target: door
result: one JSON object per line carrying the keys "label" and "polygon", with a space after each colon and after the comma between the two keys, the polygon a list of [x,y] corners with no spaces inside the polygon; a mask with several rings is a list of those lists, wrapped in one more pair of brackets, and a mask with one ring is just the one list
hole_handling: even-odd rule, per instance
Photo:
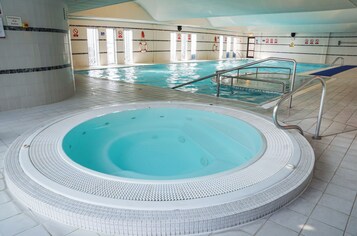
{"label": "door", "polygon": [[254,58],[255,46],[255,37],[248,37],[247,52],[247,58]]}

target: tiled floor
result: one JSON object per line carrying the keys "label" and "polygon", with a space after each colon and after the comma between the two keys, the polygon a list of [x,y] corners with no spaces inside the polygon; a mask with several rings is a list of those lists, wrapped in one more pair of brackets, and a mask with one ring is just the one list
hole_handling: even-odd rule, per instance
{"label": "tiled floor", "polygon": [[[316,164],[313,181],[308,189],[294,202],[275,213],[249,224],[228,231],[211,234],[217,236],[254,235],[347,235],[357,235],[357,206],[356,202],[357,186],[357,101],[357,69],[338,74],[335,79],[328,80],[328,90],[323,123],[321,129],[323,137],[319,142],[311,139],[311,135],[314,131],[319,101],[320,87],[305,90],[302,94],[294,99],[293,108],[289,110],[283,109],[280,115],[280,119],[288,123],[299,124],[306,132],[306,136],[314,148],[316,155]],[[55,104],[20,110],[0,112],[0,235],[71,235],[100,235],[93,232],[89,232],[60,224],[35,214],[18,203],[7,190],[3,174],[3,162],[6,151],[11,143],[23,132],[57,116],[91,107],[127,102],[167,100],[186,101],[220,104],[233,107],[239,107],[260,113],[271,117],[272,109],[265,109],[233,101],[200,95],[189,94],[165,89],[83,78],[76,76],[77,90],[76,96],[68,100]]]}

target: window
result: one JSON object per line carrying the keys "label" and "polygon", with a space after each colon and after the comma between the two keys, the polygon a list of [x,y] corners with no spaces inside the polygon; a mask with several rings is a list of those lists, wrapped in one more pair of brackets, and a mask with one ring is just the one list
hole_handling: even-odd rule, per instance
{"label": "window", "polygon": [[188,46],[188,39],[187,34],[182,34],[181,37],[181,60],[183,61],[187,61],[188,59],[188,52],[187,54]]}
{"label": "window", "polygon": [[233,40],[233,58],[236,58],[238,53],[239,53],[238,50],[238,40],[239,39],[235,38]]}
{"label": "window", "polygon": [[191,34],[191,59],[194,60],[196,59],[197,43],[197,35],[195,34]]}
{"label": "window", "polygon": [[170,61],[173,62],[177,60],[176,55],[176,50],[177,44],[176,37],[176,33],[171,33],[170,38]]}
{"label": "window", "polygon": [[98,33],[98,29],[92,28],[88,28],[87,31],[87,36],[88,54],[89,66],[98,66],[100,65],[99,52],[99,46]]}
{"label": "window", "polygon": [[231,47],[231,43],[232,43],[231,41],[231,37],[227,37],[226,53],[226,58],[230,58]]}
{"label": "window", "polygon": [[117,60],[116,45],[116,40],[115,33],[114,29],[110,28],[111,29],[106,29],[107,41],[107,55],[108,65],[115,64],[117,64]]}
{"label": "window", "polygon": [[133,62],[133,34],[131,30],[124,30],[124,54],[125,52],[124,58],[125,64],[132,64]]}
{"label": "window", "polygon": [[223,36],[219,36],[219,59],[222,59],[223,57],[223,47],[224,43],[223,45],[224,41],[223,43],[224,37]]}

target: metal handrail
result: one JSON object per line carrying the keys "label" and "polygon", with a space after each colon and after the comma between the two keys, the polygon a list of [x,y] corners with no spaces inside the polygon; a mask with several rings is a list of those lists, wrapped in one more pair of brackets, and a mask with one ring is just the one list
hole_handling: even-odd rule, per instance
{"label": "metal handrail", "polygon": [[[284,61],[293,62],[293,72],[290,77],[290,91],[293,91],[295,86],[296,68],[297,64],[295,60],[294,59],[286,58],[272,57],[268,57],[268,58],[256,61],[239,66],[232,68],[229,69],[216,71],[217,92],[217,96],[218,98],[220,93],[221,75],[232,71],[238,70],[251,66],[265,62],[270,61]],[[292,103],[292,97],[290,98],[289,107],[291,107]]]}
{"label": "metal handrail", "polygon": [[207,76],[202,77],[198,79],[184,83],[173,87],[170,89],[174,89],[179,88],[185,86],[189,84],[195,83],[203,80],[211,78],[216,76],[216,73],[212,74],[211,74]]}
{"label": "metal handrail", "polygon": [[[268,66],[265,66],[261,67],[248,67],[240,69],[237,70],[237,76],[240,76],[240,71],[242,70],[255,69],[256,80],[258,78],[259,70],[260,69],[281,69],[288,70],[289,72],[289,79],[291,75],[291,68],[285,67],[276,67]],[[285,74],[283,73],[273,73],[276,74]],[[253,72],[252,74],[254,74]]]}
{"label": "metal handrail", "polygon": [[240,69],[254,65],[269,61],[284,61],[297,62],[293,59],[288,58],[270,57],[269,57],[264,59],[263,59],[252,62],[242,65],[228,69],[220,70],[216,71],[216,73],[225,73]]}
{"label": "metal handrail", "polygon": [[344,57],[340,57],[342,56],[338,57],[331,63],[331,65],[335,65],[338,60],[341,60],[341,64],[339,65],[344,65]]}
{"label": "metal handrail", "polygon": [[278,84],[282,86],[282,93],[285,93],[285,83],[280,81],[271,80],[259,79],[250,78],[246,78],[235,76],[223,76],[226,78],[230,78],[231,80],[231,88],[233,85],[233,79],[249,81],[256,81],[270,83]]}
{"label": "metal handrail", "polygon": [[238,57],[242,59],[243,58],[243,54],[241,52],[237,51],[233,53],[237,53],[235,54],[240,56]]}
{"label": "metal handrail", "polygon": [[256,69],[256,72],[258,75],[259,69],[284,69],[289,71],[289,75],[291,75],[291,68],[287,67],[280,67],[268,66],[264,66],[262,67],[250,67],[239,69],[238,71],[242,70],[251,69]]}
{"label": "metal handrail", "polygon": [[313,137],[315,139],[321,139],[320,135],[319,135],[322,118],[323,109],[324,105],[324,101],[326,93],[326,83],[324,79],[318,76],[317,76],[303,83],[300,87],[293,91],[283,96],[278,102],[275,106],[273,112],[273,121],[276,126],[281,129],[297,129],[303,136],[303,131],[301,127],[297,125],[284,125],[284,126],[279,123],[277,115],[279,108],[279,107],[282,103],[283,102],[310,83],[316,80],[320,81],[322,85],[322,91],[320,103],[319,113],[317,118],[317,122],[315,134]]}
{"label": "metal handrail", "polygon": [[[201,81],[207,79],[211,78],[216,76],[216,73],[212,74],[210,74],[210,75],[199,78],[182,84],[173,87],[170,89],[176,89],[187,85]],[[240,70],[249,69],[256,69],[258,72],[260,68],[280,69],[284,69],[289,70],[289,76],[291,73],[291,68],[285,67],[277,67],[266,66],[262,67],[253,67],[243,68]],[[239,75],[239,71],[238,69],[238,73]]]}
{"label": "metal handrail", "polygon": [[[263,59],[249,63],[229,69],[221,70],[216,71],[216,73],[191,81],[172,87],[172,89],[180,88],[181,87],[194,83],[207,79],[214,77],[216,77],[217,87],[217,97],[219,97],[220,93],[220,88],[221,80],[220,82],[221,75],[229,72],[246,68],[250,66],[259,64],[264,62],[271,61],[284,61],[293,62],[293,72],[290,76],[290,91],[293,91],[295,85],[296,69],[297,64],[295,60],[294,59],[286,58],[272,57],[268,57],[270,58]],[[292,103],[292,96],[289,103],[289,107],[291,107]]]}

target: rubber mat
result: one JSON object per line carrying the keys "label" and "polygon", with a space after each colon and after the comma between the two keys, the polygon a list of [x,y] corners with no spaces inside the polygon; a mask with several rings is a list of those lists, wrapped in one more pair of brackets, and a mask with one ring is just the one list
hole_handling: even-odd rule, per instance
{"label": "rubber mat", "polygon": [[329,77],[334,75],[345,71],[353,68],[357,67],[357,66],[347,65],[343,66],[341,66],[326,70],[318,72],[311,74],[312,75],[328,76]]}

